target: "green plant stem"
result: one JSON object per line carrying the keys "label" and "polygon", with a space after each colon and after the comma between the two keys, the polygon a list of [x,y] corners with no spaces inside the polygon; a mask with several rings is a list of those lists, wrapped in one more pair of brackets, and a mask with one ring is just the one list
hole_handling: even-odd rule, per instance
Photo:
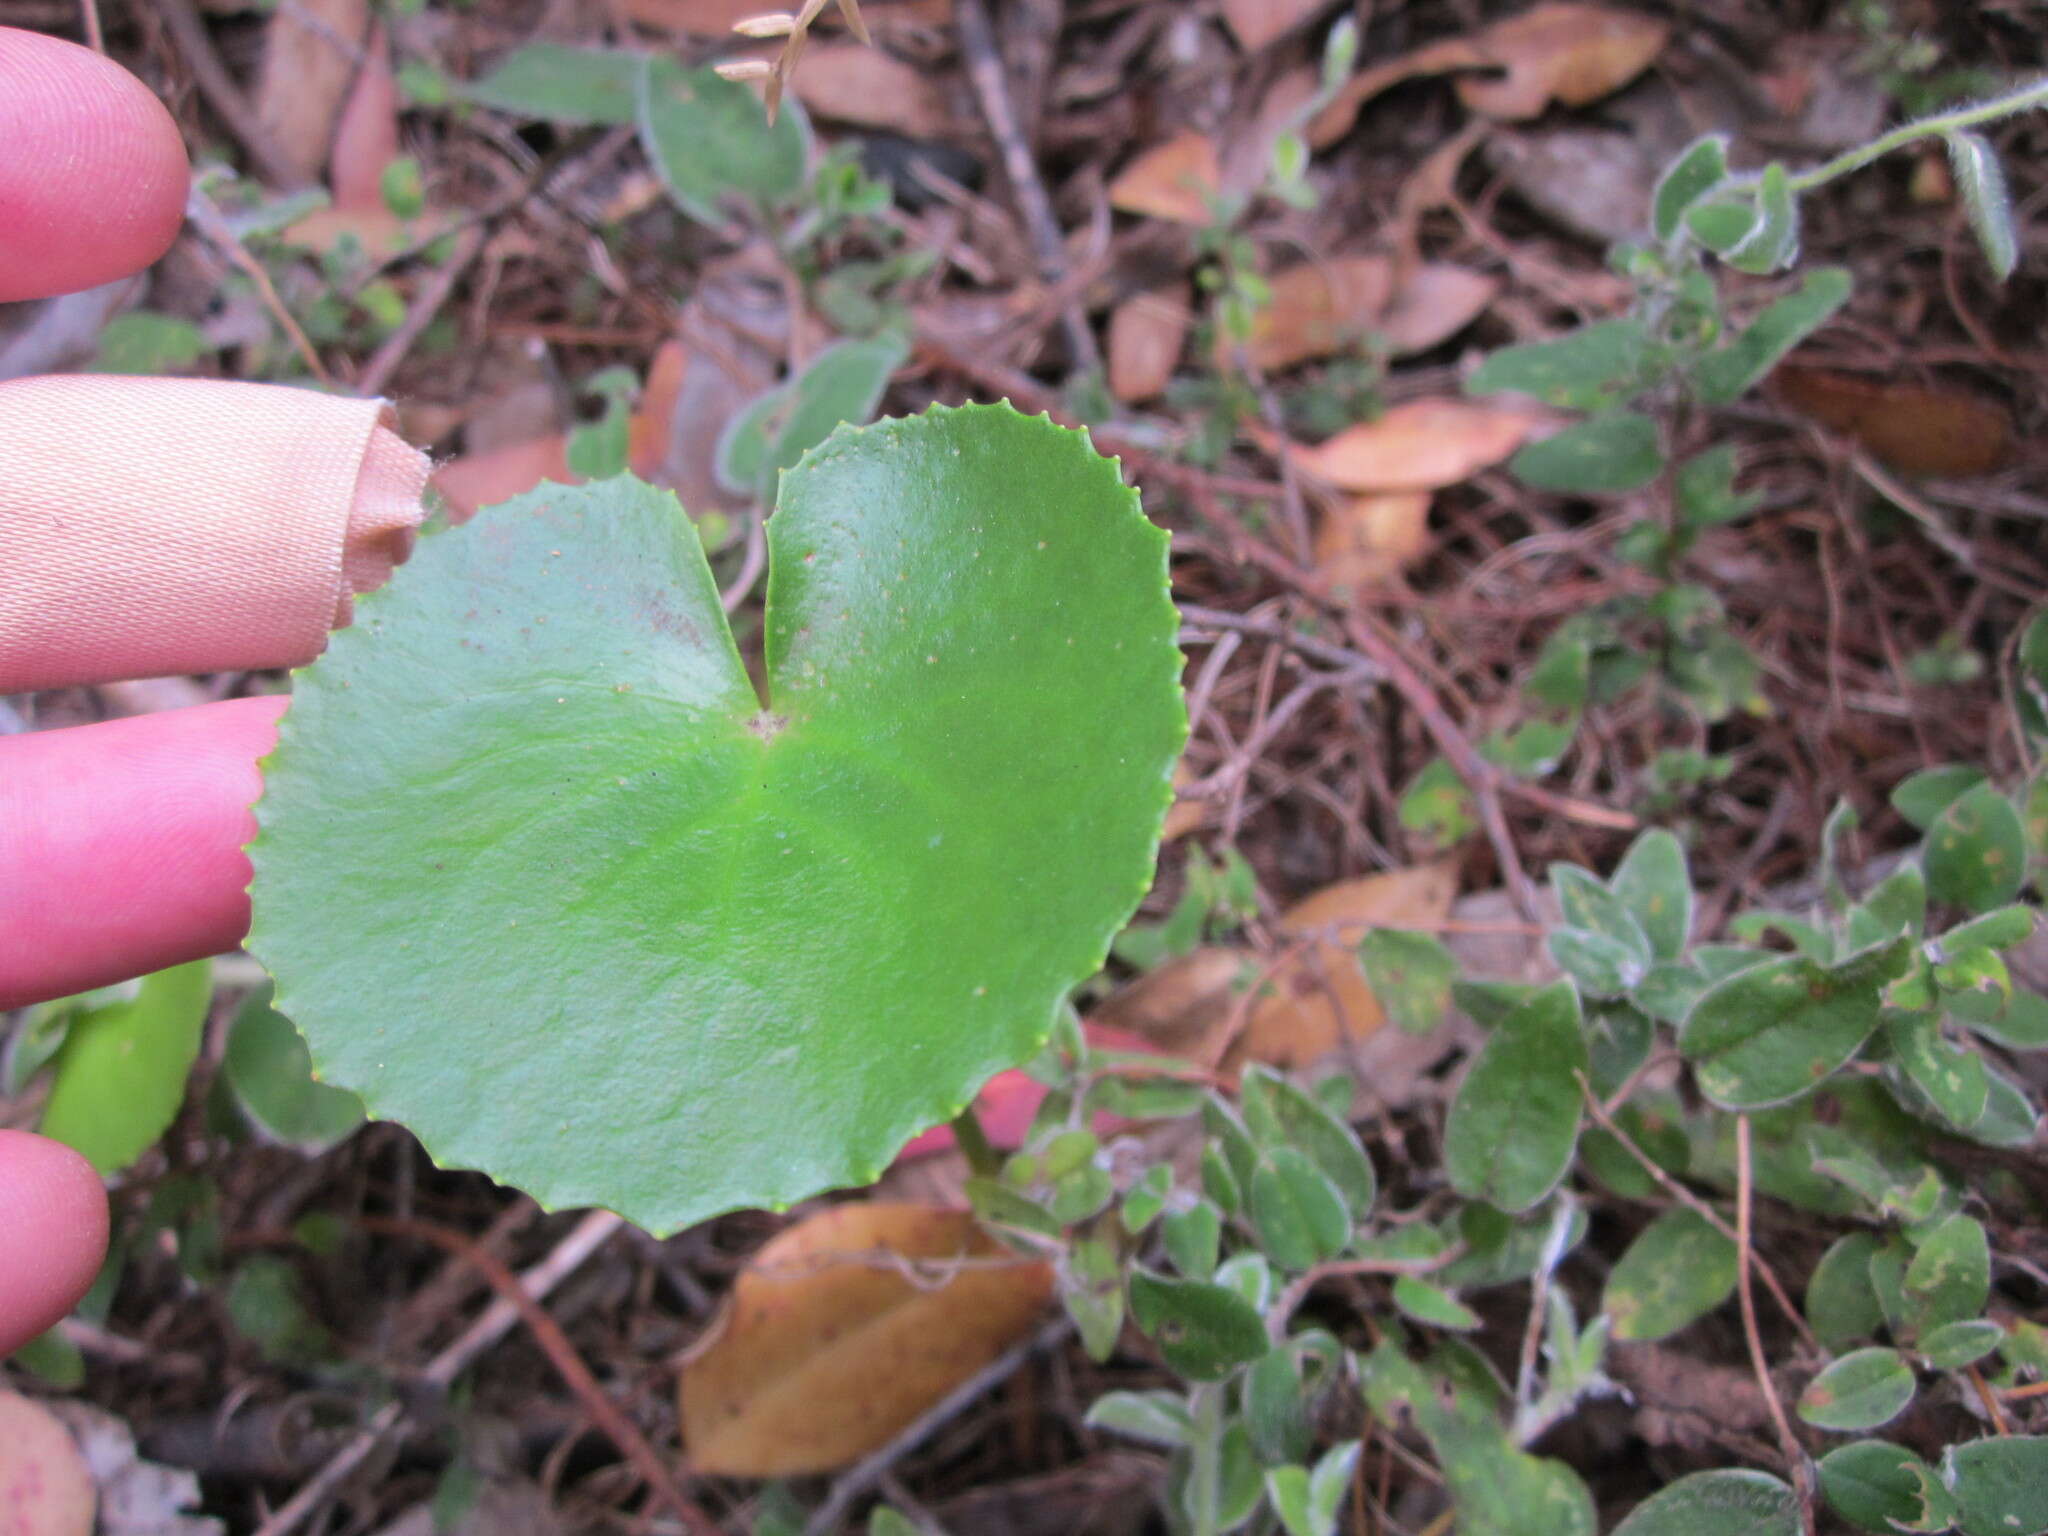
{"label": "green plant stem", "polygon": [[1218,1536],[1221,1465],[1225,1388],[1219,1385],[1196,1387],[1193,1394],[1193,1422],[1190,1448],[1192,1456],[1188,1484],[1192,1494],[1188,1511],[1193,1536]]}
{"label": "green plant stem", "polygon": [[1941,136],[2048,105],[2048,77],[2009,93],[1977,104],[1915,120],[1844,153],[1818,167],[1790,177],[1790,186],[1795,193],[1804,193],[1865,166],[1899,148],[1923,138]]}
{"label": "green plant stem", "polygon": [[950,1124],[956,1143],[966,1159],[970,1170],[976,1176],[994,1178],[1000,1174],[1003,1159],[990,1142],[979,1120],[974,1104],[970,1101]]}

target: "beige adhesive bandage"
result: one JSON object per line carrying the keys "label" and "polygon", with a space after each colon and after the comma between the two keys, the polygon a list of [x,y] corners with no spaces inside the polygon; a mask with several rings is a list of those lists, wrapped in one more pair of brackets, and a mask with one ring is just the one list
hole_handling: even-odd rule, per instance
{"label": "beige adhesive bandage", "polygon": [[103,376],[50,376],[0,383],[0,694],[119,679],[303,664],[321,652],[329,629],[349,621],[354,596],[381,583],[410,551],[429,462],[390,430],[383,403],[264,384]]}

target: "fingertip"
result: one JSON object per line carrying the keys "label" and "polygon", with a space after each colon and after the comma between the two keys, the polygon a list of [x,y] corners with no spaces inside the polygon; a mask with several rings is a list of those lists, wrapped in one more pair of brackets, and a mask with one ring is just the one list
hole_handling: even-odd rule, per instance
{"label": "fingertip", "polygon": [[0,27],[0,144],[8,147],[0,161],[0,302],[34,298],[94,287],[150,265],[170,246],[182,222],[189,168],[180,134],[168,111],[141,81],[115,63],[79,45],[40,33]]}
{"label": "fingertip", "polygon": [[105,1258],[109,1231],[108,1205],[101,1179],[87,1159],[69,1147],[26,1131],[0,1130],[0,1357],[62,1319],[91,1285]]}
{"label": "fingertip", "polygon": [[0,739],[0,911],[7,914],[9,944],[0,945],[0,1009],[61,996],[233,948],[248,927],[250,866],[243,849],[256,830],[251,806],[262,790],[258,763],[275,745],[276,725],[289,701],[281,697],[242,699]]}

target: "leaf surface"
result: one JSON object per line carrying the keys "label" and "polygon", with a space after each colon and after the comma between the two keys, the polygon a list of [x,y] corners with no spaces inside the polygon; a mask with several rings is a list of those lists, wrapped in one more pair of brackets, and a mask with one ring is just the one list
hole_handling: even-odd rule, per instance
{"label": "leaf surface", "polygon": [[554,1205],[602,1204],[660,1232],[742,1205],[773,1206],[875,1177],[913,1132],[951,1117],[992,1074],[1036,1050],[1070,987],[1093,972],[1145,888],[1185,724],[1161,534],[1084,437],[1000,407],[970,407],[838,433],[786,477],[770,524],[765,708],[733,647],[697,537],[670,496],[629,481],[539,490],[423,547],[298,683],[258,811],[253,949],[279,979],[277,1006],[303,1030],[324,1077],[416,1129],[444,1164],[480,1167]]}

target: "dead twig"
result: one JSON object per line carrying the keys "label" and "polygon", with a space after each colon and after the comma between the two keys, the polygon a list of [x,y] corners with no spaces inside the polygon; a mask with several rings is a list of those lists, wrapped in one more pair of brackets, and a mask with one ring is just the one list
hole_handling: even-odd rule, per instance
{"label": "dead twig", "polygon": [[1750,1280],[1753,1262],[1751,1126],[1747,1113],[1736,1117],[1737,1189],[1736,1239],[1738,1252],[1737,1292],[1745,1339],[1754,1373],[1767,1405],[1799,1500],[1801,1524],[1805,1536],[1814,1536],[1814,1488],[1810,1461],[1792,1429],[1776,1387],[1762,1346]]}
{"label": "dead twig", "polygon": [[[622,1219],[610,1212],[592,1211],[540,1262],[514,1279],[501,1263],[495,1271],[508,1279],[521,1299],[517,1304],[503,1292],[470,1327],[434,1357],[419,1378],[427,1386],[445,1389],[485,1350],[498,1341],[521,1316],[521,1304],[537,1308],[540,1301],[623,1225]],[[257,1529],[256,1536],[287,1536],[305,1523],[405,1420],[405,1404],[396,1398],[379,1409],[369,1422],[306,1484]]]}
{"label": "dead twig", "polygon": [[[1065,245],[1058,222],[1036,165],[1035,156],[1018,119],[985,0],[956,0],[955,13],[963,60],[1016,198],[1043,280],[1057,287],[1065,271]],[[1079,303],[1068,303],[1063,312],[1063,326],[1074,367],[1086,373],[1100,373],[1101,359],[1095,338]]]}
{"label": "dead twig", "polygon": [[827,1536],[840,1529],[851,1506],[885,1476],[906,1455],[1013,1374],[1034,1354],[1065,1342],[1074,1325],[1063,1316],[1009,1350],[952,1391],[888,1443],[835,1480],[826,1497],[804,1526],[804,1536]]}
{"label": "dead twig", "polygon": [[312,184],[267,133],[215,50],[205,25],[192,0],[159,0],[157,10],[205,99],[247,153],[265,179],[281,190],[298,191]]}

